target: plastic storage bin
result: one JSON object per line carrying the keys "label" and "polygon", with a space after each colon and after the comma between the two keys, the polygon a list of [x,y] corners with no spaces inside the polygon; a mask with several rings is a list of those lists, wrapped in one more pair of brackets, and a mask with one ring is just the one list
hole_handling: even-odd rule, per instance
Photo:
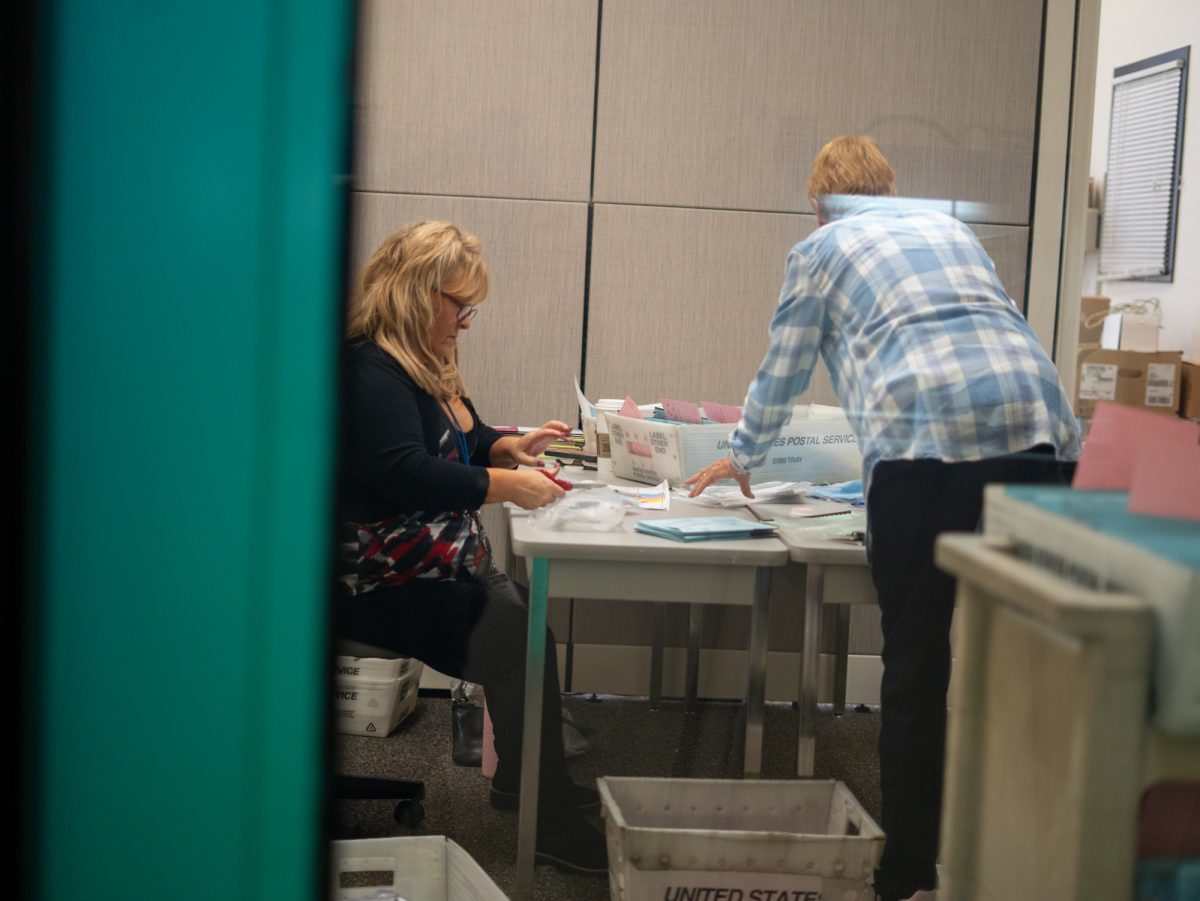
{"label": "plastic storage bin", "polygon": [[[381,888],[393,891],[407,901],[507,901],[506,896],[472,857],[460,846],[443,836],[417,836],[332,842],[331,867],[332,880],[330,901],[356,901],[373,897]],[[370,873],[369,879],[347,878],[347,874]],[[343,885],[366,880],[370,885]]]}
{"label": "plastic storage bin", "polygon": [[602,777],[598,780],[606,826],[610,875],[610,890],[612,901],[659,901],[676,898],[718,898],[737,901],[867,901],[875,897],[870,881],[883,849],[885,835],[843,783],[831,780],[723,780]]}
{"label": "plastic storage bin", "polygon": [[[613,473],[618,477],[651,484],[666,480],[671,487],[679,487],[685,479],[714,460],[728,455],[728,440],[734,426],[728,423],[708,424],[677,424],[654,419],[636,419],[609,412],[604,414],[608,425]],[[763,464],[755,473],[758,479],[803,480],[814,482],[838,482],[858,478],[861,474],[862,457],[852,427],[840,408],[818,405],[801,405],[796,407],[791,420],[784,427]]]}
{"label": "plastic storage bin", "polygon": [[1087,588],[1018,557],[1014,543],[990,536],[944,534],[937,541],[936,562],[957,579],[955,677],[951,691],[941,850],[943,901],[1009,901],[1018,897],[1061,901],[1132,901],[1134,894],[1140,801],[1146,788],[1167,781],[1193,782],[1200,777],[1200,745],[1196,740],[1173,737],[1153,727],[1148,708],[1153,670],[1154,607],[1140,596]]}

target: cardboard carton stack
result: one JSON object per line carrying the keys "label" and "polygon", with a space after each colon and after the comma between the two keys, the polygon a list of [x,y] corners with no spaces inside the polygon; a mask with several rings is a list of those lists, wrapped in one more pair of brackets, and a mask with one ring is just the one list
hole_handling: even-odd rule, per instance
{"label": "cardboard carton stack", "polygon": [[1179,412],[1182,417],[1194,420],[1200,420],[1200,364],[1189,362],[1183,362],[1181,366],[1180,401]]}
{"label": "cardboard carton stack", "polygon": [[1075,412],[1082,418],[1090,420],[1099,401],[1109,401],[1174,416],[1180,409],[1182,354],[1178,351],[1159,351],[1158,334],[1162,315],[1155,307],[1139,310],[1126,307],[1112,309],[1108,297],[1083,297],[1082,304],[1076,383]]}
{"label": "cardboard carton stack", "polygon": [[389,734],[415,709],[423,663],[411,658],[376,658],[337,656],[336,661],[336,680],[334,696],[334,712],[337,731],[341,733],[383,737]]}

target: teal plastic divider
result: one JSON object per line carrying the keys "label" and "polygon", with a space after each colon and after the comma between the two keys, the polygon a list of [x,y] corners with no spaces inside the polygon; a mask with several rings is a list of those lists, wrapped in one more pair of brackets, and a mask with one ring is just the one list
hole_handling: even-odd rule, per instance
{"label": "teal plastic divider", "polygon": [[145,3],[60,0],[43,9],[38,185],[45,200],[35,238],[38,285],[32,309],[27,656],[38,675],[26,681],[27,808],[33,812],[22,897],[194,901],[323,897],[320,809],[327,697],[326,652],[336,418],[337,350],[340,332],[353,5],[327,0]]}

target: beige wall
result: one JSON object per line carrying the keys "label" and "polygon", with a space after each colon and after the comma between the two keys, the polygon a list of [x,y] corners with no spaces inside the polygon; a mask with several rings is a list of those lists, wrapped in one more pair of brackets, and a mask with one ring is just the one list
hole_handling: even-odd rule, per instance
{"label": "beige wall", "polygon": [[[481,236],[495,275],[495,290],[463,343],[464,370],[482,416],[497,424],[528,425],[577,415],[570,381],[579,373],[591,398],[631,395],[643,403],[667,396],[740,403],[763,351],[788,249],[816,227],[803,192],[809,163],[824,141],[839,133],[870,133],[893,159],[902,194],[970,203],[970,220],[1019,304],[1025,291],[1041,46],[1042,0],[740,0],[545,0],[366,0],[362,7],[356,120],[354,265],[393,227],[422,216],[452,217]],[[574,639],[599,645],[646,643],[647,612],[636,605],[596,602],[576,605]],[[773,592],[772,648],[798,648],[798,584]],[[707,618],[706,645],[737,646],[746,639],[743,612],[716,609]],[[872,610],[857,610],[852,650],[869,653],[878,643]],[[821,370],[804,400],[836,402]],[[682,610],[671,612],[668,642],[687,642]],[[560,639],[567,627],[559,605],[554,615]]]}

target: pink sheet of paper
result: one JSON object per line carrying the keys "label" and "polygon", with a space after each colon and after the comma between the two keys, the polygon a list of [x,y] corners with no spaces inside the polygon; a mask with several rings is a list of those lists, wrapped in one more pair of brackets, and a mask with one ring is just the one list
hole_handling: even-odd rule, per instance
{"label": "pink sheet of paper", "polygon": [[1145,448],[1140,452],[1134,466],[1128,508],[1133,513],[1200,521],[1200,446],[1176,447],[1162,445]]}
{"label": "pink sheet of paper", "polygon": [[619,411],[621,415],[642,420],[644,416],[631,396],[627,395]]}
{"label": "pink sheet of paper", "polygon": [[1072,484],[1076,489],[1109,490],[1130,490],[1135,463],[1147,448],[1166,447],[1184,449],[1197,446],[1200,441],[1200,424],[1115,403],[1102,402],[1097,405]]}
{"label": "pink sheet of paper", "polygon": [[660,398],[664,413],[668,419],[683,422],[699,424],[702,420],[699,405],[685,401]]}
{"label": "pink sheet of paper", "polygon": [[704,401],[701,405],[707,418],[715,422],[736,424],[741,418],[741,407],[728,405],[708,401]]}

